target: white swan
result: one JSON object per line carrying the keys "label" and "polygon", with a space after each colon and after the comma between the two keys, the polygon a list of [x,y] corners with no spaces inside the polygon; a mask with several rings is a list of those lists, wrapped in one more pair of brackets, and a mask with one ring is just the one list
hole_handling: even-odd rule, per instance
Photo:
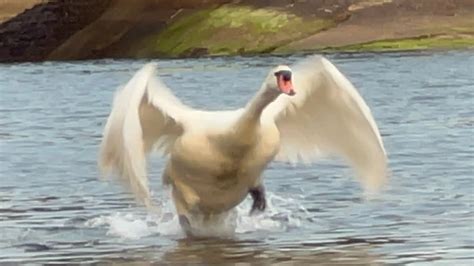
{"label": "white swan", "polygon": [[149,205],[150,201],[146,169],[146,155],[156,149],[164,152],[168,159],[163,175],[164,183],[171,185],[173,198],[181,223],[185,230],[193,226],[188,222],[196,215],[214,216],[227,211],[239,204],[250,192],[255,201],[252,210],[265,208],[261,174],[271,160],[312,162],[323,155],[339,155],[346,159],[355,169],[366,190],[377,190],[386,178],[387,158],[378,129],[367,105],[352,85],[331,62],[320,56],[314,56],[300,62],[291,69],[287,66],[279,66],[271,70],[257,94],[244,108],[232,111],[203,111],[194,109],[182,104],[156,76],[156,64],[147,64],[116,94],[113,107],[104,130],[99,165],[105,174],[114,169],[124,179],[137,197]]}

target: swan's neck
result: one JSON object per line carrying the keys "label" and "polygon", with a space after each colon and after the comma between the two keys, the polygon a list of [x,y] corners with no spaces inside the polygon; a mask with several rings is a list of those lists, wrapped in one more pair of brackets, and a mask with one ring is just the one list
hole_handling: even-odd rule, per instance
{"label": "swan's neck", "polygon": [[250,102],[248,103],[242,116],[237,125],[239,129],[244,130],[250,130],[255,129],[259,125],[260,121],[260,117],[265,107],[277,98],[279,94],[276,90],[268,88],[265,82],[263,86]]}
{"label": "swan's neck", "polygon": [[254,97],[248,104],[246,107],[245,112],[246,116],[251,119],[254,120],[258,121],[259,120],[262,113],[266,106],[272,102],[278,97],[279,93],[276,91],[272,89],[267,89],[264,84],[264,87],[261,89],[259,91]]}

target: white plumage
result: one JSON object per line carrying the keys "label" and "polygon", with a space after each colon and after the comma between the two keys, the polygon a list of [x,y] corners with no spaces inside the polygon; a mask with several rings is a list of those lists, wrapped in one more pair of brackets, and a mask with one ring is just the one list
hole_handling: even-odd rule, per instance
{"label": "white plumage", "polygon": [[[325,155],[337,155],[346,159],[355,169],[365,188],[369,190],[377,190],[383,183],[386,177],[387,160],[381,137],[369,108],[354,87],[333,64],[323,57],[314,56],[300,62],[293,67],[279,66],[271,70],[259,91],[246,107],[233,111],[204,111],[191,108],[181,103],[156,76],[156,64],[147,64],[116,94],[113,107],[104,130],[99,164],[104,173],[114,170],[126,181],[136,196],[147,204],[151,204],[146,171],[146,155],[157,148],[169,157],[163,176],[164,182],[173,186],[173,197],[178,213],[191,219],[193,215],[200,214],[210,216],[229,211],[244,199],[249,189],[261,184],[261,174],[271,160],[310,163]],[[292,96],[281,93],[274,74],[281,70],[292,71],[293,90],[297,93]]]}
{"label": "white plumage", "polygon": [[356,169],[366,190],[375,191],[382,185],[386,176],[386,154],[379,131],[369,108],[355,88],[333,64],[323,57],[311,57],[293,67],[294,77],[294,86],[298,92],[294,97],[279,97],[265,109],[263,115],[265,119],[274,119],[281,136],[280,151],[277,155],[277,160],[294,162],[313,162],[322,156],[329,155],[339,155],[348,160]]}

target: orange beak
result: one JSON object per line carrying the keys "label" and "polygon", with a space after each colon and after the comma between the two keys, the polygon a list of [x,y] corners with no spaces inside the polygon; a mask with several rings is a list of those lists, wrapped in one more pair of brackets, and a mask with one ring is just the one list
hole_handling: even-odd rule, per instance
{"label": "orange beak", "polygon": [[279,75],[277,78],[277,80],[278,86],[281,92],[291,96],[294,95],[295,95],[295,91],[294,91],[291,79],[285,79],[283,75]]}

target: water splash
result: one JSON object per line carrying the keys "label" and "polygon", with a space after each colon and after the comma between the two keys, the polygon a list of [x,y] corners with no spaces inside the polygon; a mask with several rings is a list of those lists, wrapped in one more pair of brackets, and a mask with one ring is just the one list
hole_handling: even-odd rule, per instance
{"label": "water splash", "polygon": [[[237,234],[241,234],[259,231],[280,232],[286,231],[292,228],[297,228],[302,226],[304,221],[309,215],[308,211],[295,199],[291,198],[278,196],[272,193],[267,193],[267,208],[264,212],[250,216],[249,212],[252,203],[249,197],[226,216],[223,216],[218,224],[207,225],[201,221],[193,221],[193,227],[196,226],[195,234],[201,236],[210,236],[227,237]],[[108,215],[93,218],[85,222],[85,226],[94,228],[101,227],[107,228],[107,235],[115,236],[125,239],[138,239],[144,237],[153,235],[170,236],[185,236],[179,225],[178,216],[176,213],[171,199],[168,196],[163,202],[161,206],[161,212],[156,214],[148,214],[137,211],[123,212],[118,212]]]}
{"label": "water splash", "polygon": [[104,226],[104,225],[108,227],[107,235],[119,236],[123,238],[132,239],[138,239],[145,236],[152,234],[152,230],[146,222],[147,221],[131,213],[122,213],[118,212],[113,214],[109,216],[103,216],[96,218],[87,221],[85,225],[89,227],[95,227]]}
{"label": "water splash", "polygon": [[236,208],[238,213],[236,232],[239,233],[244,233],[257,231],[261,230],[266,231],[285,231],[293,227],[299,227],[302,225],[302,221],[309,215],[308,211],[295,199],[278,196],[272,193],[267,193],[267,209],[263,212],[256,215],[250,216],[249,211],[251,207],[252,201],[248,198]]}

